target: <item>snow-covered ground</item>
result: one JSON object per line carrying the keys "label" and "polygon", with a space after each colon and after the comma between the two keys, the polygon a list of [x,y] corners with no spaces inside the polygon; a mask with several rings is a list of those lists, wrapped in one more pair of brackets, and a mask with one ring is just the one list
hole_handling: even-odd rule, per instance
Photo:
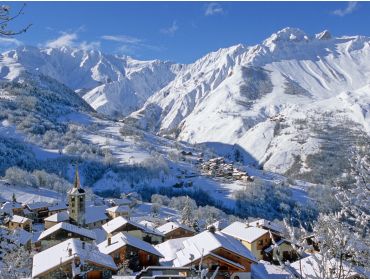
{"label": "snow-covered ground", "polygon": [[12,201],[13,194],[16,196],[17,202],[23,203],[42,202],[46,202],[53,203],[61,201],[64,201],[65,195],[56,192],[51,190],[39,188],[34,188],[26,186],[15,186],[10,184],[3,180],[0,180],[0,197],[8,201]]}

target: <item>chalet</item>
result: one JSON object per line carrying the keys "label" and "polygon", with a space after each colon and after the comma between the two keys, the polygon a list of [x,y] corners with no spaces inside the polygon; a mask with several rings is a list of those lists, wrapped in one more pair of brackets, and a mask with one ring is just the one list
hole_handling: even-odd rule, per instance
{"label": "chalet", "polygon": [[49,212],[49,216],[51,216],[57,213],[64,212],[68,209],[68,206],[64,203],[59,203],[48,207]]}
{"label": "chalet", "polygon": [[132,200],[126,197],[121,197],[123,198],[117,198],[109,199],[108,202],[111,206],[111,207],[116,206],[126,206],[130,207],[130,208],[134,206],[135,202]]}
{"label": "chalet", "polygon": [[106,233],[112,235],[121,232],[125,233],[130,234],[140,239],[153,244],[157,244],[163,242],[164,236],[162,233],[155,229],[149,227],[143,226],[143,225],[132,220],[127,219],[120,216],[108,222],[102,226]]}
{"label": "chalet", "polygon": [[129,234],[124,234],[120,232],[109,238],[98,245],[100,252],[110,255],[118,266],[122,265],[126,261],[128,261],[128,266],[131,270],[135,271],[139,271],[143,268],[149,266],[155,265],[159,265],[159,258],[163,257],[152,245],[133,236]]}
{"label": "chalet", "polygon": [[242,242],[243,245],[251,251],[254,255],[259,260],[263,259],[263,253],[264,249],[268,248],[272,243],[272,241],[270,237],[270,233],[266,230],[261,228],[256,227],[252,227],[247,224],[240,222],[235,222],[230,225],[222,230],[221,232],[237,239]]}
{"label": "chalet", "polygon": [[306,250],[307,253],[318,253],[320,250],[320,243],[315,236],[316,235],[308,235],[303,238],[304,241],[308,247]]}
{"label": "chalet", "polygon": [[16,228],[12,234],[12,238],[16,244],[20,244],[18,245],[23,246],[28,250],[31,250],[32,240],[33,234],[21,228]]}
{"label": "chalet", "polygon": [[236,239],[221,232],[205,231],[185,240],[181,249],[176,253],[176,257],[173,261],[174,267],[195,266],[201,265],[202,269],[208,268],[206,277],[209,277],[213,275],[217,278],[229,278],[233,279],[242,278],[244,279],[251,278],[251,267],[253,263],[257,263],[257,260],[251,252]]}
{"label": "chalet", "polygon": [[63,211],[65,212],[58,212],[44,219],[44,223],[45,229],[48,229],[55,225],[60,223],[63,222],[69,222],[69,215],[67,211]]}
{"label": "chalet", "polygon": [[263,250],[263,259],[270,262],[275,260],[276,258],[276,253],[284,262],[287,261],[291,262],[297,260],[298,256],[296,252],[293,247],[291,242],[285,239],[279,239],[281,240],[275,242],[275,244],[273,244],[267,248]]}
{"label": "chalet", "polygon": [[107,209],[106,210],[110,218],[114,219],[115,218],[119,216],[127,217],[131,216],[130,215],[131,210],[129,206],[125,205],[121,205],[117,206],[114,206]]}
{"label": "chalet", "polygon": [[8,228],[11,230],[18,229],[18,228],[31,232],[32,228],[32,221],[28,218],[16,215],[13,215],[10,219],[8,223]]}
{"label": "chalet", "polygon": [[38,222],[42,221],[42,219],[48,216],[49,208],[48,210],[49,204],[45,202],[35,202],[31,203],[25,204],[25,208],[29,210],[33,215],[34,221]]}
{"label": "chalet", "polygon": [[273,235],[275,239],[279,240],[279,239],[284,237],[285,236],[285,232],[283,227],[278,224],[265,219],[262,219],[252,222],[249,223],[250,226],[257,227],[264,229],[271,232]]}
{"label": "chalet", "polygon": [[176,222],[171,221],[166,223],[165,224],[158,227],[157,226],[157,230],[164,234],[164,240],[175,239],[173,238],[189,237],[193,236],[196,232],[191,228],[183,224]]}
{"label": "chalet", "polygon": [[55,244],[70,238],[78,238],[84,241],[92,241],[96,239],[95,233],[88,229],[84,228],[65,222],[61,222],[47,229],[41,233],[38,239],[41,243],[41,246],[43,250],[50,247],[55,245]]}
{"label": "chalet", "polygon": [[58,279],[67,278],[86,278],[91,279],[102,278],[106,279],[111,277],[118,269],[111,256],[101,253],[95,245],[87,243],[78,239],[71,238],[33,256],[32,278],[39,278],[43,279],[48,278]]}
{"label": "chalet", "polygon": [[86,207],[84,215],[84,227],[91,229],[100,228],[104,224],[109,221],[109,217],[106,213],[107,206],[88,206],[90,207]]}
{"label": "chalet", "polygon": [[1,208],[1,211],[10,215],[24,215],[23,211],[23,207],[22,204],[15,201],[10,202],[8,201],[4,203]]}

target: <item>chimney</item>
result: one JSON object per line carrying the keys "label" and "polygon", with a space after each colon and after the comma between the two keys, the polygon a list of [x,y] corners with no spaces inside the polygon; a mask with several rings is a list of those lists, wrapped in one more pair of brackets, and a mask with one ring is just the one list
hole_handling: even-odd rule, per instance
{"label": "chimney", "polygon": [[109,235],[107,239],[108,246],[112,245],[111,244],[111,238]]}
{"label": "chimney", "polygon": [[69,248],[68,251],[68,256],[71,257],[72,255],[72,248]]}
{"label": "chimney", "polygon": [[208,228],[208,231],[214,234],[216,230],[216,227],[214,225],[210,225]]}
{"label": "chimney", "polygon": [[82,249],[85,249],[85,243],[86,242],[82,241]]}

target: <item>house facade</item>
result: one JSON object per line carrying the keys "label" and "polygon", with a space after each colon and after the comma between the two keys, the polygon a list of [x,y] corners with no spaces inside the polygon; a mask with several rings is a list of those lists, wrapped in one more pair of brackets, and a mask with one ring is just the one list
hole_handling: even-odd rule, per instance
{"label": "house facade", "polygon": [[163,257],[160,252],[155,249],[152,245],[128,234],[123,234],[122,232],[110,237],[98,245],[99,250],[103,253],[108,254],[112,257],[115,263],[119,266],[126,262],[129,268],[134,271],[139,271],[144,268],[148,266],[154,266],[159,265],[159,258]]}
{"label": "house facade", "polygon": [[227,227],[220,231],[237,239],[247,248],[251,251],[258,260],[262,260],[264,257],[264,250],[269,247],[272,243],[271,239],[270,234],[267,230],[257,227],[253,227],[247,224],[239,222],[234,222]]}
{"label": "house facade", "polygon": [[111,278],[112,274],[116,272],[118,268],[111,257],[100,252],[95,245],[86,243],[78,239],[71,238],[37,254],[33,257],[32,278],[49,279],[84,278],[92,279],[103,278]]}
{"label": "house facade", "polygon": [[188,237],[195,235],[195,231],[191,228],[185,225],[175,222],[170,221],[172,222],[165,223],[164,225],[157,227],[157,230],[164,234],[164,241],[177,238]]}
{"label": "house facade", "polygon": [[8,223],[8,227],[10,230],[21,229],[30,232],[32,231],[32,220],[28,218],[16,215],[13,215],[9,221]]}

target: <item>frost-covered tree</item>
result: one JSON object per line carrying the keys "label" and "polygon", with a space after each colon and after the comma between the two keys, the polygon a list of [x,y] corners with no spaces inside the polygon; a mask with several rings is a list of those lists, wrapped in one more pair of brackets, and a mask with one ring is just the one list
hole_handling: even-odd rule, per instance
{"label": "frost-covered tree", "polygon": [[0,270],[0,278],[31,278],[32,268],[32,263],[33,253],[28,250],[26,250],[24,246],[22,246],[12,250],[3,257],[2,260],[3,267]]}
{"label": "frost-covered tree", "polygon": [[30,24],[25,27],[21,29],[16,31],[9,28],[9,24],[17,18],[24,13],[25,4],[23,4],[23,6],[14,14],[11,13],[11,7],[7,5],[1,5],[0,8],[0,36],[12,36],[17,35],[23,33],[27,31],[31,25],[32,24]]}
{"label": "frost-covered tree", "polygon": [[[341,177],[335,184],[335,198],[340,209],[329,213],[321,213],[316,222],[313,223],[313,234],[319,250],[319,255],[312,254],[312,257],[317,264],[315,274],[320,278],[336,278],[340,279],[347,278],[354,270],[356,266],[370,271],[370,238],[369,233],[370,219],[369,213],[370,209],[369,174],[370,170],[369,157],[360,149],[353,151],[352,170],[350,175],[354,180],[349,180],[343,181]],[[290,228],[290,238],[300,246],[296,248],[298,255],[302,256],[302,252],[306,249],[303,241],[303,237],[308,234],[303,230],[297,234]],[[342,182],[349,182],[353,181],[352,184]]]}
{"label": "frost-covered tree", "polygon": [[189,197],[187,195],[186,198],[184,207],[181,212],[181,221],[182,223],[191,227],[194,223],[194,219],[193,210],[192,204]]}

